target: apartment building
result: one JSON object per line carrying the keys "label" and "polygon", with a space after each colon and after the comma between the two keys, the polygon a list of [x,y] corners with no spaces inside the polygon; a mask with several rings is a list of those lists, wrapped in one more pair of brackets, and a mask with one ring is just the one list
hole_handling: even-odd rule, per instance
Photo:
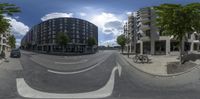
{"label": "apartment building", "polygon": [[135,31],[136,25],[135,26],[136,22],[136,16],[135,18],[136,13],[133,12],[133,13],[128,16],[128,20],[129,21],[125,22],[124,27],[124,34],[127,41],[126,45],[125,46],[125,50],[126,50],[132,53],[136,50],[136,46],[135,48],[137,40],[135,39],[137,39],[136,36],[137,38],[136,33],[136,29]]}
{"label": "apartment building", "polygon": [[[55,18],[40,23],[32,27],[26,34],[23,38],[21,42],[21,48],[24,49],[41,52],[54,52],[81,53],[88,52],[90,49],[91,51],[90,47],[87,42],[88,38],[91,37],[95,38],[98,43],[98,27],[95,25],[85,20],[80,19],[76,18]],[[66,44],[62,50],[61,46],[56,42],[56,35],[61,32],[64,33],[66,33],[69,37],[70,41],[67,45]],[[98,49],[97,48],[97,44],[95,49],[94,47],[94,50]]]}
{"label": "apartment building", "polygon": [[10,47],[8,44],[8,38],[10,35],[10,33],[8,32],[5,33],[0,35],[0,52],[4,51],[7,52],[12,49]]}
{"label": "apartment building", "polygon": [[[124,25],[124,33],[127,37],[125,38],[132,38],[135,40],[132,40],[132,48],[136,48],[131,51],[133,52],[143,54],[160,55],[164,55],[173,54],[173,52],[178,52],[179,50],[178,41],[171,36],[167,36],[161,33],[159,29],[156,25],[156,17],[155,10],[152,8],[154,7],[145,7],[147,8],[142,8],[137,11],[138,12],[133,12],[133,14],[128,16],[128,20],[127,24]],[[186,35],[187,39],[185,40],[184,49],[186,51],[198,51],[200,42],[199,39],[200,39],[200,35],[196,33],[189,33]],[[125,27],[128,27],[126,31]],[[134,21],[130,20],[133,19]],[[128,35],[126,34],[129,33]]]}

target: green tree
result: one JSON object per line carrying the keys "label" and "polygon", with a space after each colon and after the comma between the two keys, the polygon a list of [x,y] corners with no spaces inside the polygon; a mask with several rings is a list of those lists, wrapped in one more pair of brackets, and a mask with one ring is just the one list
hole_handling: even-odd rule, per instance
{"label": "green tree", "polygon": [[126,43],[126,39],[124,35],[123,34],[117,37],[117,43],[121,46],[122,52],[123,54],[124,47]]}
{"label": "green tree", "polygon": [[14,4],[4,3],[0,3],[0,34],[2,34],[8,31],[9,31],[10,24],[8,19],[5,18],[4,15],[7,15],[11,16],[15,13],[20,12],[20,10],[18,6],[17,8]]}
{"label": "green tree", "polygon": [[88,45],[88,47],[89,45],[93,53],[93,46],[97,44],[97,42],[95,38],[93,37],[89,37],[87,41]]}
{"label": "green tree", "polygon": [[57,33],[56,38],[56,43],[62,47],[62,51],[64,51],[64,46],[65,46],[69,43],[70,39],[66,33],[60,32],[61,33]]}
{"label": "green tree", "polygon": [[10,35],[8,38],[8,43],[12,49],[16,47],[16,44],[15,46],[16,42],[16,39],[14,35]]}
{"label": "green tree", "polygon": [[184,42],[186,39],[186,34],[196,32],[200,31],[199,30],[200,24],[200,20],[198,20],[200,16],[200,4],[198,3],[195,3],[186,5],[174,4],[161,4],[160,6],[156,6],[154,7],[157,15],[158,15],[157,20],[157,25],[159,26],[161,33],[169,36],[173,36],[177,41],[178,39],[179,44],[180,58],[180,64],[184,63],[183,62],[182,55],[183,57],[184,47]]}

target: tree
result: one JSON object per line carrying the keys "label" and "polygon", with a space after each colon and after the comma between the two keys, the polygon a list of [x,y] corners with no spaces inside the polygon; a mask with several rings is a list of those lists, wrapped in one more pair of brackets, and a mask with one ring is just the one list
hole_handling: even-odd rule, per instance
{"label": "tree", "polygon": [[62,51],[64,51],[64,46],[67,45],[70,40],[67,34],[62,32],[58,33],[57,32],[56,39],[56,43],[62,47]]}
{"label": "tree", "polygon": [[179,44],[180,58],[180,64],[184,63],[183,62],[182,58],[184,49],[184,42],[186,38],[186,34],[196,32],[194,31],[199,31],[200,24],[200,20],[196,20],[199,19],[200,15],[200,3],[194,3],[192,4],[185,5],[175,4],[161,4],[160,6],[156,6],[154,7],[157,15],[158,15],[157,20],[157,24],[160,29],[163,35],[164,34],[169,36],[173,36],[177,41],[178,39]]}
{"label": "tree", "polygon": [[89,47],[90,46],[93,53],[93,46],[97,44],[97,42],[95,38],[93,37],[89,37],[87,41]]}
{"label": "tree", "polygon": [[124,35],[123,34],[117,37],[117,43],[121,46],[122,52],[123,54],[124,47],[126,43],[126,39]]}
{"label": "tree", "polygon": [[8,38],[8,43],[12,49],[16,47],[16,44],[15,46],[16,42],[16,39],[14,35],[10,35]]}
{"label": "tree", "polygon": [[18,6],[17,8],[14,4],[4,3],[0,3],[0,34],[2,34],[8,31],[9,31],[10,24],[8,19],[7,19],[3,16],[7,15],[11,16],[15,13],[20,12],[20,10]]}
{"label": "tree", "polygon": [[2,34],[9,31],[10,23],[9,25],[9,20],[4,18],[2,18],[4,17],[0,15],[0,34]]}

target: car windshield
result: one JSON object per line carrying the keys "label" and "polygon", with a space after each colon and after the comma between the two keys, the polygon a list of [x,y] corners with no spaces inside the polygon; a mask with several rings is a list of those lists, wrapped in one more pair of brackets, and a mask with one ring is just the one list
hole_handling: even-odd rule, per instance
{"label": "car windshield", "polygon": [[0,0],[0,93],[0,99],[200,99],[200,19],[200,0]]}

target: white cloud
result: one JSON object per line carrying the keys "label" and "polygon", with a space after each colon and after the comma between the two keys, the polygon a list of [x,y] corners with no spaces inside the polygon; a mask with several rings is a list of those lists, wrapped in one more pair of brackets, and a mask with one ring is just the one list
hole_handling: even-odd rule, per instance
{"label": "white cloud", "polygon": [[57,12],[53,13],[47,14],[41,18],[42,21],[46,21],[46,20],[55,18],[64,17],[73,17],[73,13],[60,13]]}
{"label": "white cloud", "polygon": [[27,34],[25,33],[29,31],[29,27],[23,23],[19,21],[16,20],[16,19],[9,17],[7,17],[5,18],[11,20],[9,22],[11,25],[11,33],[14,33],[12,34],[17,33],[23,35]]}
{"label": "white cloud", "polygon": [[18,47],[21,43],[21,39],[16,39],[16,45],[18,45]]}
{"label": "white cloud", "polygon": [[102,41],[101,40],[99,45],[110,46],[112,46],[110,47],[118,45],[115,38],[114,39]]}
{"label": "white cloud", "polygon": [[112,21],[115,21],[119,20],[114,14],[110,13],[108,13],[102,12],[102,13],[98,15],[94,15],[92,18],[91,22],[95,24],[101,28],[103,28],[105,23]]}
{"label": "white cloud", "polygon": [[[113,33],[114,35],[115,36],[119,36],[117,35],[121,34],[122,29],[123,25],[122,22],[123,24],[123,20],[119,17],[116,15],[112,13],[110,13],[102,12],[102,13],[98,15],[94,15],[91,20],[91,22],[98,26],[100,29],[102,33],[109,34]],[[117,23],[118,27],[116,29],[116,24],[110,24],[111,23]],[[109,26],[109,27],[105,25],[109,24]],[[107,32],[107,31],[111,31],[112,32]],[[119,27],[121,28],[118,28]]]}
{"label": "white cloud", "polygon": [[131,15],[133,13],[131,12],[126,12],[127,15]]}
{"label": "white cloud", "polygon": [[81,11],[80,16],[86,16],[87,14],[82,12]]}
{"label": "white cloud", "polygon": [[29,27],[23,23],[19,21],[16,20],[16,19],[6,16],[5,18],[10,20],[9,23],[11,24],[11,28],[10,29],[11,33],[15,35],[16,41],[16,45],[20,45],[21,39],[29,30]]}
{"label": "white cloud", "polygon": [[18,16],[13,17],[16,19],[17,19],[21,18]]}

